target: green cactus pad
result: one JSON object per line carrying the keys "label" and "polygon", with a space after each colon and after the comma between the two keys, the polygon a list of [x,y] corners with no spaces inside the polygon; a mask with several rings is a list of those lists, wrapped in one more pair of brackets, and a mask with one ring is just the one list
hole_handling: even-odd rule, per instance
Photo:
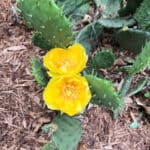
{"label": "green cactus pad", "polygon": [[141,71],[146,67],[148,66],[149,63],[150,65],[150,42],[146,42],[145,46],[143,47],[141,52],[136,58],[131,68],[129,68],[129,75],[132,76]]}
{"label": "green cactus pad", "polygon": [[120,0],[95,0],[97,6],[101,8],[101,12],[102,18],[116,18],[114,17],[118,16],[118,10],[120,10]]}
{"label": "green cactus pad", "polygon": [[100,106],[103,106],[113,111],[115,117],[117,117],[119,113],[123,110],[124,104],[123,100],[121,99],[113,87],[112,83],[104,79],[99,78],[93,75],[88,75],[86,74],[84,75],[91,86],[91,89],[93,93],[94,96],[95,94],[95,96],[92,101],[92,103],[96,104]]}
{"label": "green cactus pad", "polygon": [[144,0],[141,4],[139,8],[137,8],[136,13],[135,11],[134,17],[137,21],[138,23],[138,27],[141,29],[145,30],[150,31],[150,0]]}
{"label": "green cactus pad", "polygon": [[124,8],[120,10],[119,14],[121,15],[119,16],[126,16],[134,13],[139,6],[143,0],[127,0],[127,4],[125,8],[124,6]]}
{"label": "green cactus pad", "polygon": [[115,59],[115,57],[113,53],[109,50],[104,50],[96,52],[94,56],[92,58],[90,64],[90,68],[96,69],[100,69],[103,68],[103,69],[111,67],[114,63]]}
{"label": "green cactus pad", "polygon": [[101,25],[96,21],[86,26],[82,29],[80,31],[77,35],[75,39],[75,41],[80,43],[81,44],[86,48],[87,52],[88,55],[91,49],[96,47],[98,44],[98,36],[100,36],[101,35],[103,30],[103,26]]}
{"label": "green cactus pad", "polygon": [[45,87],[47,84],[49,80],[48,76],[45,69],[38,59],[36,58],[32,58],[31,62],[32,64],[32,73],[36,81],[41,87]]}
{"label": "green cactus pad", "polygon": [[41,150],[59,150],[56,146],[54,142],[52,141],[49,142],[42,147]]}
{"label": "green cactus pad", "polygon": [[114,39],[119,45],[120,45],[121,49],[126,50],[130,50],[132,52],[136,53],[136,54],[140,52],[141,52],[142,47],[144,46],[146,41],[150,41],[150,32],[146,32],[139,30],[131,29],[129,29],[125,31],[121,30],[119,30],[116,34],[115,32]]}
{"label": "green cactus pad", "polygon": [[135,20],[133,19],[118,18],[109,19],[107,18],[100,18],[98,21],[100,24],[107,28],[120,28],[124,26],[133,26],[131,25],[135,24]]}
{"label": "green cactus pad", "polygon": [[52,48],[53,47],[62,47],[64,48],[68,46],[72,40],[73,35],[72,34],[72,29],[70,21],[63,15],[62,9],[61,9],[55,4],[54,0],[44,0],[44,3],[43,0],[18,0],[18,6],[22,13],[22,14],[27,22],[31,23],[35,31],[40,32],[42,36],[45,40],[50,42]]}
{"label": "green cactus pad", "polygon": [[43,38],[41,33],[39,32],[34,32],[32,36],[32,42],[34,45],[39,47],[45,50],[49,50],[51,48],[50,43],[51,42],[47,41]]}
{"label": "green cactus pad", "polygon": [[84,15],[88,13],[89,8],[90,4],[89,6],[89,0],[55,0],[59,7],[62,7],[63,5],[63,11],[66,16],[70,18],[72,19],[70,20],[78,21],[82,18],[83,18]]}
{"label": "green cactus pad", "polygon": [[64,114],[62,115],[58,115],[60,116],[55,117],[52,123],[56,125],[57,127],[56,133],[55,131],[52,136],[52,140],[55,144],[59,150],[74,150],[78,143],[81,137],[82,131],[80,123],[80,121],[72,117],[68,116]]}

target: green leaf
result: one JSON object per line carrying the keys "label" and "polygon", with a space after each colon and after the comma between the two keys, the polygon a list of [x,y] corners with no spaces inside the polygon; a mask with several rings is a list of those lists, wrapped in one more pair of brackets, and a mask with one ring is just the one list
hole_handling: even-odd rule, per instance
{"label": "green leaf", "polygon": [[77,35],[75,39],[76,42],[78,42],[84,46],[87,51],[87,53],[88,55],[91,49],[96,47],[97,46],[99,41],[98,42],[98,37],[101,33],[102,35],[103,28],[97,21],[95,22],[94,22],[86,26],[82,29],[80,31]]}
{"label": "green leaf", "polygon": [[85,77],[89,83],[90,84],[92,93],[96,95],[96,98],[93,99],[92,103],[96,104],[100,106],[103,106],[113,111],[115,117],[118,116],[119,113],[123,110],[124,104],[123,100],[121,99],[113,87],[112,83],[104,79],[99,78],[93,75],[88,75],[86,74],[84,75]]}
{"label": "green leaf", "polygon": [[40,62],[39,59],[35,58],[33,58],[31,59],[32,67],[32,73],[36,81],[41,87],[45,87],[47,84],[49,80],[49,78],[44,67],[43,66]]}
{"label": "green leaf", "polygon": [[150,62],[150,42],[146,42],[145,46],[143,47],[141,52],[136,58],[131,68],[129,68],[129,75],[132,76],[141,71],[146,67],[147,67],[147,66]]}
{"label": "green leaf", "polygon": [[150,41],[150,32],[146,32],[139,30],[131,29],[129,29],[125,31],[121,30],[120,30],[116,33],[115,33],[114,37],[114,41],[118,43],[120,46],[122,51],[123,50],[131,50],[129,51],[133,52],[137,54],[137,53],[141,52],[142,47],[145,45],[146,41]]}
{"label": "green leaf", "polygon": [[135,24],[135,20],[133,19],[127,19],[129,20],[122,18],[115,18],[111,19],[105,18],[100,18],[98,21],[100,24],[107,28],[120,28],[124,26],[131,26]]}

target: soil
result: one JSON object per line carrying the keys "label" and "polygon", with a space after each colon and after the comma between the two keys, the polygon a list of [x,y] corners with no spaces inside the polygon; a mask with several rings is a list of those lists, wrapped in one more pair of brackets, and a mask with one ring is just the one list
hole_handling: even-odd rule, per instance
{"label": "soil", "polygon": [[[56,112],[47,109],[42,100],[42,90],[35,82],[31,72],[31,65],[30,61],[32,57],[37,57],[41,59],[45,52],[37,47],[33,46],[31,42],[31,32],[18,17],[15,11],[13,1],[7,0],[1,0],[0,3],[0,150],[38,150],[49,140],[48,135],[41,132],[42,125],[46,123],[50,123]],[[77,149],[80,150],[150,150],[150,126],[148,117],[139,117],[140,111],[138,106],[134,103],[133,99],[139,99],[145,101],[149,101],[144,99],[142,93],[132,98],[126,98],[127,101],[125,111],[115,120],[112,119],[112,113],[105,109],[94,106],[90,107],[83,115],[78,117],[81,121],[83,130],[83,136]],[[133,115],[138,116],[140,125],[136,130],[128,127],[133,120]],[[118,78],[122,78],[111,75],[107,77],[115,81]],[[105,39],[102,39],[104,47],[112,47],[106,42],[105,44]],[[121,54],[117,64],[122,63]],[[107,76],[108,74],[102,70]]]}

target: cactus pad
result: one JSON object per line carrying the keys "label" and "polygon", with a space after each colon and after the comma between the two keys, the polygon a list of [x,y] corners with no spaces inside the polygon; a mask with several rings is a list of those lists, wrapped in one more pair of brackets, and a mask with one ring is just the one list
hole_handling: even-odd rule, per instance
{"label": "cactus pad", "polygon": [[68,46],[72,40],[72,30],[70,21],[64,16],[61,9],[55,4],[54,0],[44,0],[44,3],[43,0],[18,0],[18,6],[22,13],[22,14],[27,22],[29,22],[33,27],[35,31],[40,32],[42,36],[45,40],[50,42],[51,47],[60,47],[64,48]]}
{"label": "cactus pad", "polygon": [[57,128],[56,132],[54,132],[52,136],[52,140],[58,148],[60,150],[74,150],[79,141],[81,137],[82,131],[80,123],[80,121],[72,117],[68,116],[64,114],[62,115],[60,115],[54,118],[53,123],[54,124],[58,127]]}
{"label": "cactus pad", "polygon": [[32,58],[31,62],[32,64],[32,73],[34,77],[37,82],[41,87],[45,87],[47,84],[49,80],[49,79],[46,72],[45,68],[43,66],[37,58]]}
{"label": "cactus pad", "polygon": [[119,113],[123,110],[124,104],[123,100],[121,99],[113,87],[112,83],[104,79],[99,78],[93,75],[89,75],[85,74],[84,76],[85,76],[91,86],[91,89],[93,93],[93,96],[95,93],[95,98],[93,98],[92,103],[96,104],[100,106],[103,106],[113,111],[115,117],[118,116]]}
{"label": "cactus pad", "polygon": [[118,11],[120,8],[120,0],[95,0],[97,6],[101,8],[102,12],[101,11],[102,15],[102,18],[113,18],[117,16],[118,16]]}
{"label": "cactus pad", "polygon": [[129,70],[129,75],[132,76],[137,73],[139,72],[146,67],[147,67],[148,64],[150,64],[150,42],[147,42],[144,47],[143,47],[141,52],[136,58],[133,64],[133,65]]}
{"label": "cactus pad", "polygon": [[91,62],[90,63],[90,67],[94,69],[95,69],[105,68],[103,69],[108,68],[110,67],[114,64],[115,58],[114,54],[109,50],[101,50],[103,51],[98,51],[92,58]]}
{"label": "cactus pad", "polygon": [[144,46],[146,41],[150,41],[150,32],[146,32],[139,30],[131,29],[129,29],[125,31],[121,30],[120,30],[115,34],[114,38],[116,42],[120,45],[121,49],[125,50],[129,50],[135,53],[137,53],[141,52],[142,47]]}
{"label": "cactus pad", "polygon": [[145,30],[150,31],[150,0],[144,0],[141,4],[139,8],[137,8],[136,13],[135,11],[134,17],[137,21],[138,23],[138,27],[141,29]]}
{"label": "cactus pad", "polygon": [[34,32],[32,36],[32,42],[34,45],[39,47],[45,50],[49,50],[51,47],[49,41],[47,41],[43,38],[41,33],[39,32]]}

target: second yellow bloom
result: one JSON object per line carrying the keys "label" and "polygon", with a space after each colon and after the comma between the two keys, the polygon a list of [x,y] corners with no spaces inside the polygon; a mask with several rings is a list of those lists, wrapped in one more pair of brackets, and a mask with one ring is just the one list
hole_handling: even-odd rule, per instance
{"label": "second yellow bloom", "polygon": [[85,67],[86,66],[87,58],[86,52],[84,48],[81,44],[77,43],[75,43],[75,44],[71,46],[67,49],[55,48],[51,50],[45,55],[44,59],[44,63],[45,67],[50,71],[48,72],[50,76],[61,75],[68,74],[77,74],[82,71]]}

